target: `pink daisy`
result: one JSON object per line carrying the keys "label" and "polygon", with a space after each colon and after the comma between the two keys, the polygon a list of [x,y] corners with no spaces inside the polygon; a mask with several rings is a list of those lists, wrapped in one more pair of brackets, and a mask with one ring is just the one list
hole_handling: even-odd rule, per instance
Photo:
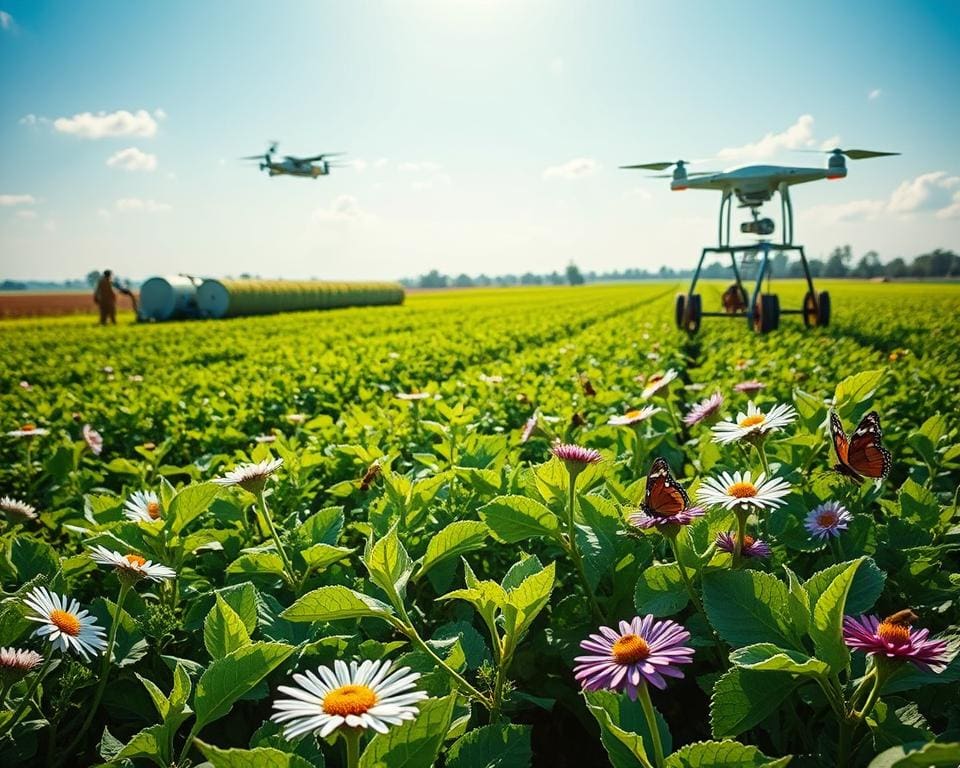
{"label": "pink daisy", "polygon": [[705,509],[701,507],[687,507],[672,515],[650,513],[645,509],[628,517],[629,525],[643,529],[647,529],[657,526],[680,525],[687,525],[705,514]]}
{"label": "pink daisy", "polygon": [[602,460],[602,456],[599,451],[573,444],[563,444],[561,443],[553,446],[550,450],[553,455],[562,460],[570,471],[580,471],[588,465],[600,462]]}
{"label": "pink daisy", "polygon": [[936,673],[942,672],[947,666],[947,642],[940,640],[928,640],[929,631],[925,629],[913,630],[910,625],[917,618],[910,610],[904,610],[881,621],[874,615],[864,615],[859,617],[845,616],[843,624],[843,640],[849,647],[863,651],[869,655],[880,656],[890,659],[907,660],[922,670],[928,669]]}
{"label": "pink daisy", "polygon": [[733,388],[735,391],[747,394],[751,396],[765,387],[765,383],[755,380],[750,380],[736,384]]}
{"label": "pink daisy", "polygon": [[103,448],[103,440],[101,434],[97,431],[89,424],[85,424],[82,429],[83,438],[87,445],[95,456],[99,456]]}
{"label": "pink daisy", "polygon": [[[741,556],[745,557],[766,558],[771,555],[771,549],[769,545],[760,539],[756,539],[749,535],[745,535],[741,552]],[[735,552],[736,540],[736,534],[732,532],[719,532],[716,538],[716,544],[719,549],[732,554]]]}
{"label": "pink daisy", "polygon": [[599,634],[592,634],[579,645],[591,655],[576,656],[575,677],[586,691],[609,690],[619,692],[626,691],[631,700],[636,701],[640,687],[647,681],[660,689],[666,689],[666,677],[680,678],[684,676],[677,666],[693,662],[694,649],[685,645],[692,635],[681,626],[670,619],[658,621],[651,615],[634,617],[630,622],[620,620],[619,631],[604,626],[599,628]]}
{"label": "pink daisy", "polygon": [[715,392],[712,396],[694,405],[683,419],[684,424],[688,426],[692,426],[715,415],[723,404],[724,398],[720,392]]}

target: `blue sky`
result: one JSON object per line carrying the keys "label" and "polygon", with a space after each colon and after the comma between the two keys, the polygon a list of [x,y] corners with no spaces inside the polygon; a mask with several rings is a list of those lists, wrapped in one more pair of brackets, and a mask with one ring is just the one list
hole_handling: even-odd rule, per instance
{"label": "blue sky", "polygon": [[[758,161],[819,165],[820,157],[791,152],[839,140],[840,146],[900,151],[904,156],[851,163],[847,180],[796,187],[797,236],[815,256],[849,242],[857,255],[874,248],[884,260],[939,247],[960,248],[960,3],[512,2],[505,0],[432,0],[374,3],[0,2],[0,66],[4,80],[0,119],[0,278],[65,278],[108,266],[135,278],[178,270],[212,276],[248,272],[281,277],[394,278],[429,270],[469,274],[561,270],[571,258],[586,270],[689,265],[714,235],[718,194],[705,192],[670,193],[667,182],[616,169],[621,163],[723,156],[708,168]],[[292,155],[343,150],[354,164],[322,179],[269,178],[236,158],[263,150],[271,138]]]}

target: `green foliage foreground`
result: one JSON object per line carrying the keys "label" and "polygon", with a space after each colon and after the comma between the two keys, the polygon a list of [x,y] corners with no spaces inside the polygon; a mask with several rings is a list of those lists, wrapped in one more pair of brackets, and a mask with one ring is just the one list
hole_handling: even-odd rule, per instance
{"label": "green foliage foreground", "polygon": [[[675,768],[719,766],[955,766],[960,764],[960,629],[957,490],[960,479],[960,290],[952,286],[830,284],[835,317],[830,328],[808,331],[789,317],[775,334],[758,338],[741,322],[707,321],[697,337],[682,336],[671,324],[674,284],[413,295],[400,307],[103,329],[82,318],[0,324],[0,409],[5,433],[31,423],[47,433],[0,440],[0,494],[35,508],[36,517],[10,509],[0,537],[0,646],[38,651],[43,663],[21,675],[0,664],[0,765],[313,766],[519,768],[532,764]],[[385,659],[419,672],[417,715],[379,733],[349,729],[288,739],[269,716],[293,674],[342,661]],[[639,699],[611,690],[582,691],[573,674],[581,642],[601,626],[648,615],[678,622],[689,633],[695,659],[663,690],[643,685]],[[706,479],[735,471],[766,472],[791,486],[782,506],[740,514],[714,505],[685,527],[640,529],[628,522],[643,503],[647,469],[662,455],[695,503]],[[936,672],[903,661],[879,662],[844,642],[843,616],[888,615],[910,608],[920,628],[947,642],[946,669]],[[23,598],[39,585],[77,600],[106,632],[110,651],[85,658],[38,637]],[[884,482],[855,485],[838,473],[825,424],[832,408],[850,431],[867,411],[878,411],[894,465]],[[752,400],[765,413],[777,402],[794,406],[796,417],[761,441],[717,444],[708,423],[683,424],[691,405],[716,392],[725,398],[717,416],[733,418]],[[169,566],[175,578],[135,582],[88,556],[93,545]],[[810,510],[832,500],[852,515],[837,537],[813,538],[804,524]],[[598,450],[602,460],[575,474],[549,451],[552,437]],[[770,557],[751,557],[719,548],[716,536],[739,528],[770,545]],[[223,486],[212,482],[240,464],[283,461],[261,484]],[[156,493],[155,519],[133,520],[124,513],[133,493]],[[608,419],[649,404],[659,409],[633,427],[608,425]],[[802,285],[780,284],[781,305],[800,305]],[[678,378],[644,398],[656,375],[673,369]],[[723,285],[707,284],[704,305],[718,305]],[[750,397],[733,386],[754,378],[765,386]]]}

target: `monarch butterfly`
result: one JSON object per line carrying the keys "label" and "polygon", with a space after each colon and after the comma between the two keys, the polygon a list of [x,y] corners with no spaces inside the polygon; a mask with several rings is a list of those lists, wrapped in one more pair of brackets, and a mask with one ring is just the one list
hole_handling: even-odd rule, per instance
{"label": "monarch butterfly", "polygon": [[662,457],[658,457],[654,461],[648,474],[643,507],[643,511],[648,515],[661,518],[668,517],[673,517],[682,512],[689,506],[689,497],[682,487],[676,482],[671,473],[667,461]]}
{"label": "monarch butterfly", "polygon": [[891,454],[881,444],[882,434],[879,416],[876,411],[871,411],[860,422],[848,439],[840,419],[833,411],[830,415],[830,431],[838,462],[834,467],[835,471],[848,477],[856,484],[861,484],[864,478],[879,479],[886,477],[891,467]]}

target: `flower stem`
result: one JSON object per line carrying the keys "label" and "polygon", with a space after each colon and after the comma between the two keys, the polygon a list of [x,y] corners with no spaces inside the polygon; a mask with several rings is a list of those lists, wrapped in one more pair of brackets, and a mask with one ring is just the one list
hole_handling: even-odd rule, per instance
{"label": "flower stem", "polygon": [[656,713],[651,700],[647,684],[644,679],[639,687],[640,700],[643,710],[651,735],[654,753],[654,763],[657,768],[662,768],[664,764],[664,757],[663,750]]}
{"label": "flower stem", "polygon": [[740,561],[742,554],[745,537],[745,531],[748,513],[743,510],[738,508],[736,512],[737,524],[737,535],[734,543],[733,562],[734,569],[739,566]]}
{"label": "flower stem", "polygon": [[575,513],[577,473],[569,472],[569,479],[568,518],[567,523],[568,551],[583,584],[595,619],[602,624],[606,624],[606,619],[587,578],[583,562],[576,539]]}
{"label": "flower stem", "polygon": [[258,499],[263,516],[267,523],[269,530],[279,554],[283,562],[284,568],[288,582],[292,585],[296,584],[296,579],[294,570],[280,539],[273,520],[272,515],[267,504],[263,490],[258,494]]}
{"label": "flower stem", "polygon": [[357,728],[346,728],[342,731],[346,746],[347,760],[346,764],[347,768],[355,768],[359,767],[361,729]]}
{"label": "flower stem", "polygon": [[27,709],[37,688],[45,675],[49,665],[53,658],[52,649],[44,661],[40,669],[33,679],[27,691],[21,700],[16,710],[5,728],[0,729],[0,734],[3,734],[13,729],[18,723]]}
{"label": "flower stem", "polygon": [[123,605],[131,586],[125,579],[121,577],[119,594],[117,599],[115,616],[111,626],[107,644],[101,664],[100,677],[93,699],[86,716],[79,730],[65,750],[60,753],[65,756],[73,755],[77,746],[89,728],[98,709],[107,684],[112,656],[115,645],[122,614]]}
{"label": "flower stem", "polygon": [[641,442],[640,425],[636,425],[633,430],[634,434],[634,438],[632,464],[632,469],[633,479],[635,480],[639,478],[641,474],[640,452]]}
{"label": "flower stem", "polygon": [[764,445],[764,438],[760,437],[755,441],[753,443],[755,450],[756,450],[765,474],[769,479],[770,475],[769,464]]}

